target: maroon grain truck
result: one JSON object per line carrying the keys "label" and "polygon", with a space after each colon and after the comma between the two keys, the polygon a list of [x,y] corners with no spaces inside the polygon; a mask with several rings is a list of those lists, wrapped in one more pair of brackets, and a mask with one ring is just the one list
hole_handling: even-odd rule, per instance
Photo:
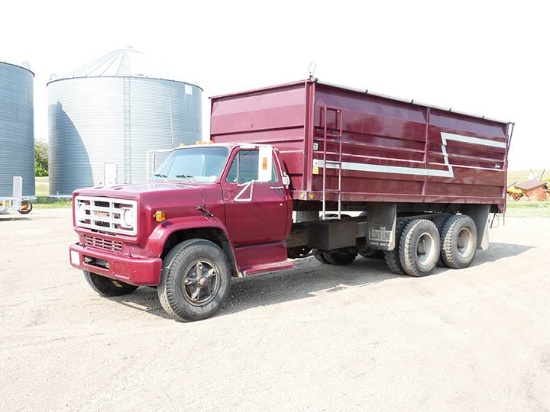
{"label": "maroon grain truck", "polygon": [[297,259],[313,255],[322,264],[343,265],[352,263],[358,254],[368,257],[384,257],[391,272],[413,276],[427,275],[438,265],[461,269],[471,264],[477,249],[487,248],[489,214],[506,211],[507,158],[513,124],[317,82],[304,81],[215,97],[211,99],[211,138],[214,143],[177,148],[146,183],[76,190],[73,195],[73,224],[80,240],[70,247],[70,263],[83,271],[91,287],[104,297],[130,293],[140,286],[155,286],[163,309],[176,320],[189,321],[207,318],[217,312],[229,293],[232,278],[290,268]]}

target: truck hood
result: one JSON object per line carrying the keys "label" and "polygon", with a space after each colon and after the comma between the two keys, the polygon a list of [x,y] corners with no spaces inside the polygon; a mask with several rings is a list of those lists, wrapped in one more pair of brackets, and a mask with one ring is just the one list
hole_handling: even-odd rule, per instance
{"label": "truck hood", "polygon": [[155,209],[163,209],[172,216],[184,216],[199,215],[203,213],[197,210],[197,206],[206,207],[223,203],[220,183],[199,183],[193,184],[185,182],[164,181],[150,182],[136,184],[128,184],[105,187],[88,188],[78,189],[73,192],[73,197],[79,195],[84,196],[137,201],[141,212],[148,213]]}
{"label": "truck hood", "polygon": [[145,194],[156,193],[166,191],[179,191],[183,190],[198,191],[205,187],[211,187],[213,184],[201,184],[199,183],[193,184],[185,182],[161,181],[154,181],[135,184],[126,184],[110,186],[84,188],[75,190],[75,193],[88,196],[98,196],[118,198],[139,198]]}
{"label": "truck hood", "polygon": [[221,197],[221,188],[219,183],[199,183],[193,184],[185,182],[163,181],[158,182],[147,182],[136,184],[128,184],[105,187],[87,188],[75,190],[73,196],[80,195],[94,197],[103,197],[115,199],[136,200],[142,209],[146,210],[161,207],[167,209],[174,209],[178,213],[187,216],[190,212],[181,208],[192,208],[189,210],[195,210],[198,205],[207,205],[214,198],[217,203]]}

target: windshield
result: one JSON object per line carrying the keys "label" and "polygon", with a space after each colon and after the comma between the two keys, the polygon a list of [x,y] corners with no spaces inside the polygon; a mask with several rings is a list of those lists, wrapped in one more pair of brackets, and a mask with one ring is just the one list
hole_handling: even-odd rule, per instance
{"label": "windshield", "polygon": [[191,182],[214,182],[218,180],[222,172],[229,153],[228,147],[206,147],[194,147],[174,150],[160,167],[155,172],[151,179],[154,180],[179,180]]}

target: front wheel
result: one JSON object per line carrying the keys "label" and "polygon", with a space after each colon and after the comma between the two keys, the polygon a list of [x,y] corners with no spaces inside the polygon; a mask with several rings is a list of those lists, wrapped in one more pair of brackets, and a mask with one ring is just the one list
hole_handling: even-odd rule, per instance
{"label": "front wheel", "polygon": [[139,286],[129,284],[127,283],[95,274],[88,271],[83,271],[85,278],[92,289],[100,295],[106,297],[111,297],[124,295],[129,294],[135,291]]}
{"label": "front wheel", "polygon": [[230,290],[231,270],[227,257],[221,248],[211,241],[200,239],[192,239],[182,242],[170,251],[164,259],[161,282],[157,289],[160,302],[166,312],[178,321],[195,321],[210,317],[220,309]]}

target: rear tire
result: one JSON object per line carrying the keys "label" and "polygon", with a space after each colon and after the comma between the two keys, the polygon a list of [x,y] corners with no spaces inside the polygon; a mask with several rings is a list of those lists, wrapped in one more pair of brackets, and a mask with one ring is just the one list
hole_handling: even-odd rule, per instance
{"label": "rear tire", "polygon": [[88,271],[83,271],[85,278],[92,289],[100,295],[106,297],[111,297],[124,295],[129,294],[135,291],[139,286],[129,284],[118,280],[109,278],[92,273]]}
{"label": "rear tire", "polygon": [[325,255],[326,252],[320,251],[316,249],[314,249],[312,253],[316,260],[323,264],[330,264]]}
{"label": "rear tire", "polygon": [[330,252],[326,252],[325,257],[330,264],[342,266],[351,264],[355,259],[357,255],[357,252],[351,248],[345,248]]}
{"label": "rear tire", "polygon": [[399,255],[400,241],[403,230],[410,220],[405,219],[403,220],[398,220],[396,224],[395,235],[395,246],[393,250],[384,252],[384,257],[386,264],[390,271],[398,275],[404,275],[406,274],[401,265]]}
{"label": "rear tire", "polygon": [[384,259],[385,255],[384,251],[382,250],[373,249],[368,247],[359,250],[358,253],[362,256],[366,258],[379,259]]}
{"label": "rear tire", "polygon": [[[432,221],[435,225],[440,235],[443,231],[444,226],[447,220],[453,215],[449,213],[444,213],[437,215]],[[446,265],[440,253],[437,264],[438,267],[446,267]],[[443,244],[442,242],[440,246],[442,250],[443,248]]]}
{"label": "rear tire", "polygon": [[354,261],[358,253],[349,249],[351,248],[343,248],[331,252],[325,251],[321,251],[315,250],[314,253],[315,258],[322,263],[335,265],[342,266],[350,264]]}
{"label": "rear tire", "polygon": [[202,239],[191,239],[183,242],[172,249],[163,260],[163,267],[160,284],[157,288],[160,303],[168,314],[178,321],[195,321],[205,319],[213,315],[218,311],[229,294],[231,282],[231,268],[228,260],[222,249],[213,242]]}
{"label": "rear tire", "polygon": [[432,221],[425,219],[415,219],[408,224],[403,231],[400,242],[400,261],[404,271],[409,275],[416,277],[425,276],[431,273],[435,267],[440,254],[440,242],[438,230]]}
{"label": "rear tire", "polygon": [[441,243],[442,247],[441,256],[446,266],[450,268],[457,269],[468,267],[474,259],[477,249],[477,229],[474,221],[468,215],[455,215],[448,219],[441,234]]}

